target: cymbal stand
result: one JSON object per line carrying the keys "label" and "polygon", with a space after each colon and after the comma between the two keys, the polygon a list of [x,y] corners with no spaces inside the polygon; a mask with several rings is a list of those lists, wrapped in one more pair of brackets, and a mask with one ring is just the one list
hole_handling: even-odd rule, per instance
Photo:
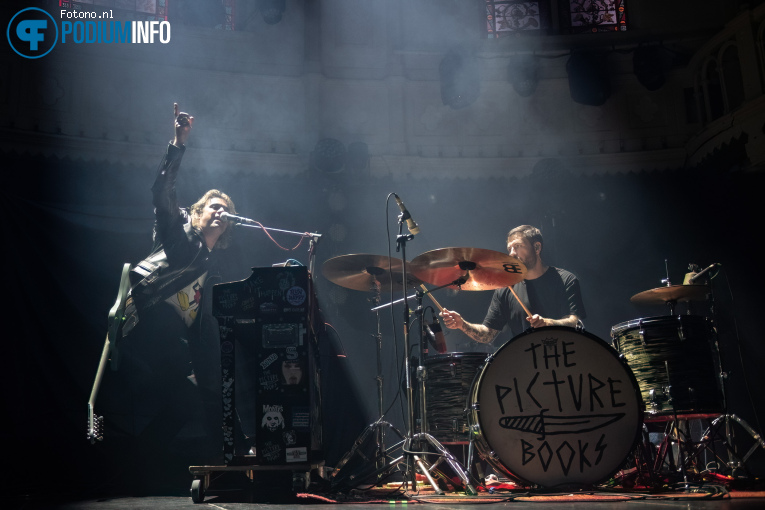
{"label": "cymbal stand", "polygon": [[[736,471],[743,468],[746,472],[746,460],[759,448],[765,449],[765,438],[744,420],[735,414],[729,413],[726,386],[728,374],[724,369],[717,328],[713,327],[714,335],[714,352],[716,356],[716,364],[719,371],[718,375],[722,399],[723,413],[712,420],[699,441],[695,446],[695,452],[692,452],[692,459],[697,457],[705,450],[711,451],[717,459],[716,453],[712,447],[721,428],[725,428],[722,442],[728,454],[728,460],[725,464],[731,471],[731,476],[735,475]],[[734,440],[732,422],[738,423],[755,441],[743,456],[738,453]],[[713,326],[715,313],[714,300],[714,294],[710,284],[710,295]],[[711,266],[698,274],[699,276],[712,267]]]}
{"label": "cymbal stand", "polygon": [[[372,335],[375,339],[377,371],[376,378],[378,402],[378,419],[373,423],[367,426],[357,438],[352,447],[338,462],[333,473],[333,481],[338,482],[345,478],[336,478],[348,461],[356,454],[362,456],[364,460],[368,460],[359,449],[370,436],[371,432],[375,430],[375,465],[377,469],[378,480],[385,469],[387,453],[385,443],[385,427],[389,428],[403,440],[403,434],[391,424],[384,420],[384,395],[383,391],[384,379],[382,367],[382,338],[379,306],[380,302],[381,284],[371,271],[373,280],[370,289],[374,294],[371,300],[375,305],[376,323],[377,327],[376,334]],[[349,475],[350,479],[358,478],[360,472]]]}
{"label": "cymbal stand", "polygon": [[677,411],[674,404],[674,400],[672,397],[672,386],[670,376],[669,362],[665,360],[664,364],[669,386],[669,401],[672,405],[673,417],[672,425],[678,446],[679,467],[679,471],[681,471],[685,490],[688,491],[690,486],[688,479],[685,453],[684,449],[685,447],[683,443],[689,441],[689,436],[682,440],[681,435]]}
{"label": "cymbal stand", "polygon": [[[382,369],[382,341],[380,313],[376,311],[376,320],[377,330],[375,335],[377,375],[376,375],[378,403],[378,422],[376,422],[376,465],[378,468],[384,466],[386,461],[385,438],[385,432],[384,427],[380,426],[383,422],[381,421],[384,415],[384,390],[383,385],[384,381],[384,377]],[[374,287],[375,294],[372,300],[376,306],[380,304],[380,284],[375,278]]]}
{"label": "cymbal stand", "polygon": [[[678,420],[684,418],[674,413],[672,427],[677,438],[680,469],[683,473],[686,490],[688,486],[687,471],[704,451],[710,451],[715,459],[721,459],[713,447],[715,442],[720,441],[727,452],[728,461],[722,461],[731,471],[733,477],[737,470],[743,468],[746,472],[746,460],[759,448],[765,449],[765,439],[745,421],[736,415],[728,413],[728,405],[726,387],[727,374],[724,368],[717,330],[714,326],[714,295],[711,291],[712,330],[715,331],[713,348],[721,393],[723,414],[717,416],[709,422],[699,441],[692,441],[690,430],[685,431],[686,438],[681,440],[681,433],[678,426]],[[755,441],[744,455],[740,455],[734,443],[733,422],[738,423]],[[673,315],[676,301],[667,301]],[[660,454],[657,464],[663,460],[664,455]]]}

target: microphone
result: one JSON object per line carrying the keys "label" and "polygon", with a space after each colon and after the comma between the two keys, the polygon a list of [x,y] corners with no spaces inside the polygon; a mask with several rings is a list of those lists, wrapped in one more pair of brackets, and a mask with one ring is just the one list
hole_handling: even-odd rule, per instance
{"label": "microphone", "polygon": [[708,272],[722,265],[721,263],[714,263],[709,266],[696,274],[689,278],[689,284],[692,284],[703,275],[704,275]]}
{"label": "microphone", "polygon": [[222,212],[220,216],[224,221],[232,221],[236,223],[251,224],[257,224],[257,222],[251,219],[244,217],[230,214],[226,212]]}
{"label": "microphone", "polygon": [[433,323],[429,325],[427,324],[424,326],[429,337],[429,342],[439,354],[443,354],[447,352],[447,348],[444,334],[439,321],[437,317],[434,317]]}
{"label": "microphone", "polygon": [[409,231],[412,236],[416,235],[420,232],[420,228],[412,218],[411,215],[404,204],[400,198],[397,194],[393,193],[394,198],[400,209],[402,214],[401,219],[406,220],[407,226]]}

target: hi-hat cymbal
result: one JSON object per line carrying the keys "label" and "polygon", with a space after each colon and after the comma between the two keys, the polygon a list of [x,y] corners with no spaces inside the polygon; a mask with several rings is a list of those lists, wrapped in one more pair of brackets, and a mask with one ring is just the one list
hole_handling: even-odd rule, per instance
{"label": "hi-hat cymbal", "polygon": [[[382,290],[389,290],[392,286],[395,291],[403,288],[403,273],[401,260],[384,256],[368,254],[350,254],[335,257],[327,260],[322,266],[322,274],[329,280],[336,284],[349,289],[363,291],[374,290],[375,282],[379,282]],[[408,279],[409,283],[408,287],[413,287],[421,282],[410,273]],[[392,271],[393,275],[389,272],[389,266]]]}
{"label": "hi-hat cymbal", "polygon": [[661,287],[648,290],[638,293],[631,297],[630,302],[637,304],[654,305],[672,302],[701,301],[705,300],[710,291],[709,287],[705,285],[673,285],[671,286]]}
{"label": "hi-hat cymbal", "polygon": [[411,272],[421,280],[436,286],[444,286],[462,277],[467,277],[466,281],[459,286],[463,290],[490,290],[513,285],[524,279],[526,269],[523,263],[505,253],[491,250],[476,248],[441,248],[424,253],[414,258],[411,264]]}

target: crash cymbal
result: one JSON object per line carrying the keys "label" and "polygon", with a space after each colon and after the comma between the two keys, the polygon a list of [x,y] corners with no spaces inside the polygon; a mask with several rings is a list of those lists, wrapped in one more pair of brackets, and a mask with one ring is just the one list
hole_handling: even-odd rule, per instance
{"label": "crash cymbal", "polygon": [[523,280],[526,270],[524,264],[517,259],[505,253],[479,248],[441,248],[424,253],[414,258],[409,269],[417,278],[433,285],[440,286],[446,285],[466,275],[468,279],[459,287],[463,290],[489,290],[513,285]]}
{"label": "crash cymbal", "polygon": [[[391,285],[395,291],[403,288],[402,282],[403,278],[402,263],[400,259],[368,254],[350,254],[335,257],[328,260],[322,265],[322,274],[329,280],[336,284],[349,289],[363,291],[371,291],[375,282],[379,282],[382,290],[390,290]],[[417,278],[410,274],[408,287],[413,287],[421,282]],[[389,265],[393,273],[392,278],[389,270]]]}
{"label": "crash cymbal", "polygon": [[703,301],[710,292],[709,287],[705,285],[674,285],[670,286],[656,288],[641,292],[631,297],[630,301],[636,304],[655,305],[670,302]]}

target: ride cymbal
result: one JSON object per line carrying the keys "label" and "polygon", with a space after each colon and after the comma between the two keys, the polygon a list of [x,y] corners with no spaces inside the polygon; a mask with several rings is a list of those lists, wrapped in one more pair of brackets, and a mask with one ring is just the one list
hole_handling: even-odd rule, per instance
{"label": "ride cymbal", "polygon": [[648,290],[638,293],[631,297],[630,301],[635,304],[656,305],[671,302],[701,301],[705,300],[710,291],[709,287],[705,285],[673,285],[671,286],[661,287]]}
{"label": "ride cymbal", "polygon": [[[403,273],[401,260],[384,256],[368,254],[350,254],[335,257],[327,260],[322,266],[322,274],[329,280],[336,284],[349,289],[363,291],[370,291],[374,289],[375,282],[379,282],[381,290],[389,290],[392,285],[393,290],[399,290],[403,288]],[[406,287],[413,287],[422,282],[410,274],[408,278],[409,283]],[[393,274],[389,273],[389,266]]]}
{"label": "ride cymbal", "polygon": [[411,264],[411,272],[419,279],[436,286],[444,286],[465,277],[464,283],[459,284],[461,289],[473,291],[490,290],[513,285],[523,280],[526,273],[526,269],[523,263],[505,253],[485,249],[461,247],[463,248],[445,248],[433,250],[422,254],[414,258]]}

